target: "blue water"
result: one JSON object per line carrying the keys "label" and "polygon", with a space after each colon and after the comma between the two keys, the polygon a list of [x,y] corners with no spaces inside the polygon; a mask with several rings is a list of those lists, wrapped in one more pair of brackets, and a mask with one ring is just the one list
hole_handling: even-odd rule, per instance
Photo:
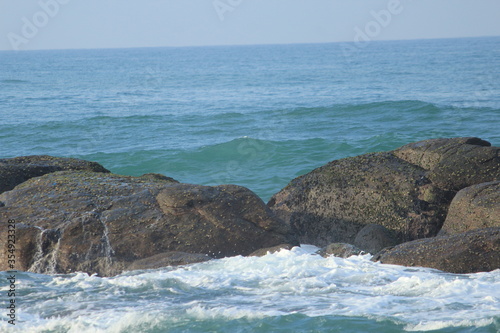
{"label": "blue water", "polygon": [[[82,158],[99,162],[114,173],[132,175],[154,172],[164,174],[183,182],[209,185],[232,183],[249,187],[266,201],[292,179],[334,159],[376,151],[386,151],[414,141],[442,137],[477,136],[500,146],[500,37],[490,38],[371,42],[362,48],[352,44],[322,44],[99,50],[0,52],[0,158],[37,154]],[[112,279],[82,275],[44,276],[24,272],[20,284],[24,294],[18,328],[25,332],[244,332],[297,331],[387,332],[414,331],[451,332],[497,332],[500,328],[500,285],[499,271],[462,277],[429,270],[416,272],[370,263],[366,258],[340,259],[320,259],[303,249],[258,259],[232,258],[180,268],[125,273]],[[5,321],[0,321],[0,331],[7,329]],[[273,268],[282,265],[284,270],[274,273]],[[255,272],[254,265],[268,271]],[[198,280],[190,281],[193,273]]]}

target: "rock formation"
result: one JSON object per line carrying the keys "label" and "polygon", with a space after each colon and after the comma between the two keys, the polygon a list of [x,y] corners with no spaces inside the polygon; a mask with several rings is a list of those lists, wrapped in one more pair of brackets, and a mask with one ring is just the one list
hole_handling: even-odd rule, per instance
{"label": "rock formation", "polygon": [[464,233],[426,239],[417,240],[398,245],[392,248],[385,249],[371,259],[386,264],[427,267],[458,274],[463,273],[488,272],[500,268],[500,227],[493,228],[477,229]]}
{"label": "rock formation", "polygon": [[[16,221],[16,269],[42,273],[65,273],[80,271],[107,276],[115,275],[125,270],[157,268],[166,265],[185,264],[233,255],[260,255],[305,243],[325,247],[318,252],[322,255],[349,256],[363,251],[374,253],[386,246],[374,259],[384,263],[430,267],[454,273],[470,273],[500,269],[500,149],[479,138],[456,138],[427,140],[409,144],[390,152],[374,153],[334,161],[294,180],[286,187],[272,197],[267,206],[250,190],[236,185],[207,186],[183,184],[163,175],[147,174],[140,177],[131,177],[112,174],[99,164],[82,160],[44,156],[31,156],[0,160],[0,220],[0,237],[7,239],[7,221]],[[7,243],[5,241],[0,256],[0,270],[8,270]]]}
{"label": "rock formation", "polygon": [[[190,259],[198,260],[206,255],[216,258],[237,255],[247,255],[258,249],[285,243],[296,243],[285,224],[280,221],[252,191],[232,184],[212,187],[179,183],[169,178],[156,175],[147,175],[140,177],[130,177],[111,174],[83,171],[58,171],[26,181],[12,190],[1,194],[0,218],[4,221],[14,219],[17,223],[18,254],[17,269],[41,273],[65,273],[80,271],[106,276],[115,275],[130,267],[142,268],[157,267],[153,259],[165,262],[185,262],[171,252],[181,252],[198,255]],[[0,270],[7,270],[6,248],[0,254]],[[1,224],[0,237],[6,238],[6,224]]]}
{"label": "rock formation", "polygon": [[295,179],[286,187],[271,198],[267,205],[291,227],[301,242],[322,246],[335,242],[353,243],[358,232],[368,224],[379,224],[392,231],[400,242],[436,236],[445,221],[447,210],[456,192],[467,186],[500,179],[500,147],[491,147],[488,142],[477,138],[455,138],[453,139],[433,139],[410,144],[391,152],[370,154],[333,161],[307,174]]}

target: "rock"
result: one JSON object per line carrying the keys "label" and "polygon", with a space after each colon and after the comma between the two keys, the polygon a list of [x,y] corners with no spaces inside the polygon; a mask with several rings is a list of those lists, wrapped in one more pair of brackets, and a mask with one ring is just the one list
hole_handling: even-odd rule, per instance
{"label": "rock", "polygon": [[447,272],[459,274],[482,272],[488,272],[500,268],[500,227],[493,228],[477,229],[465,233],[412,241],[389,248],[383,250],[371,259],[386,264],[391,264],[407,266],[414,266],[434,268]]}
{"label": "rock", "polygon": [[166,253],[162,253],[146,258],[135,261],[131,264],[125,269],[126,271],[135,270],[149,269],[153,269],[170,266],[186,265],[196,263],[208,261],[212,259],[210,256],[203,254],[196,254],[181,252],[168,252]]}
{"label": "rock", "polygon": [[[38,249],[43,247],[47,249],[50,244],[43,236],[38,228],[21,223],[17,223],[15,232],[15,267],[11,267],[17,269],[21,267],[29,267],[33,258],[36,256]],[[8,261],[8,254],[9,254],[6,242],[2,242],[3,244],[0,254],[0,264],[1,266],[0,270],[4,271],[12,268],[7,265]],[[0,223],[0,233],[4,239],[8,239],[4,232],[5,223]],[[2,222],[6,221],[2,215]]]}
{"label": "rock", "polygon": [[374,224],[369,224],[359,231],[354,241],[353,245],[362,250],[368,253],[375,254],[381,251],[383,248],[395,246],[399,243],[397,239],[391,231],[384,227],[380,225]]}
{"label": "rock", "polygon": [[471,186],[459,191],[452,201],[444,224],[441,233],[446,234],[452,234],[461,233],[476,229],[492,227],[500,227],[500,181],[495,181]]}
{"label": "rock", "polygon": [[418,166],[430,171],[428,177],[433,183],[443,189],[456,191],[472,185],[496,180],[500,180],[500,147],[492,147],[489,142],[476,138],[452,138],[450,139],[432,139],[409,144],[402,147],[393,152],[396,156]]}
{"label": "rock", "polygon": [[393,232],[399,243],[416,239],[436,236],[443,225],[448,208],[456,192],[465,187],[484,182],[500,180],[500,147],[491,147],[489,142],[476,138],[452,138],[427,140],[407,145],[391,152],[375,153],[333,161],[307,174],[295,179],[286,187],[272,197],[267,205],[290,226],[301,242],[321,246],[334,242],[354,243],[356,235],[362,228],[369,224],[381,225]]}
{"label": "rock", "polygon": [[333,242],[353,243],[358,232],[367,224],[379,224],[393,231],[399,242],[437,235],[444,221],[447,206],[451,200],[450,194],[434,186],[426,177],[426,170],[402,160],[389,153],[373,153],[334,161],[292,181],[289,185],[271,198],[268,205],[277,215],[290,225],[301,243],[312,244],[321,247]]}
{"label": "rock", "polygon": [[[6,205],[0,208],[1,220],[13,219],[24,225],[18,237],[28,244],[19,259],[18,270],[27,270],[39,273],[66,273],[79,271],[106,276],[118,274],[138,260],[152,258],[136,265],[153,265],[151,261],[154,256],[171,252],[208,255],[215,258],[237,255],[247,255],[258,249],[284,243],[296,243],[285,224],[275,216],[253,192],[240,186],[226,185],[212,187],[186,184],[182,184],[168,178],[147,175],[143,177],[130,177],[111,174],[80,171],[60,171],[31,179],[0,195],[0,201]],[[0,224],[0,237],[6,238],[6,224]],[[6,257],[0,257],[0,270],[6,270]],[[163,256],[160,261],[167,262],[167,255]]]}
{"label": "rock", "polygon": [[347,258],[354,255],[359,255],[365,252],[358,248],[353,245],[345,243],[333,243],[317,251],[316,253],[324,257],[332,256],[344,258]]}
{"label": "rock", "polygon": [[296,245],[288,244],[281,244],[276,246],[257,250],[251,253],[249,256],[253,256],[260,257],[264,256],[268,254],[272,254],[280,251],[284,249],[286,250],[290,250]]}
{"label": "rock", "polygon": [[16,186],[29,179],[53,172],[67,170],[81,170],[97,172],[109,173],[109,171],[99,164],[95,162],[91,162],[83,160],[71,158],[62,158],[43,155],[35,155],[33,156],[28,156],[5,159],[0,159],[0,193],[11,190]]}
{"label": "rock", "polygon": [[149,173],[142,175],[141,178],[153,181],[157,180],[164,181],[179,183],[178,181],[170,177],[165,176],[165,175],[154,173]]}

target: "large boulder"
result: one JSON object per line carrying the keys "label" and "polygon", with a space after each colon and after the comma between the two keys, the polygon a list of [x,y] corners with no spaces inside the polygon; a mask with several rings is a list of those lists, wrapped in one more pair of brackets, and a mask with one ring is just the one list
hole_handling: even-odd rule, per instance
{"label": "large boulder", "polygon": [[[107,276],[118,274],[129,267],[155,267],[155,259],[165,262],[183,262],[176,253],[172,258],[172,252],[202,255],[191,257],[186,260],[204,258],[206,254],[215,258],[237,255],[247,255],[258,249],[285,243],[296,243],[285,224],[275,216],[253,192],[240,186],[226,185],[211,187],[179,183],[169,178],[156,175],[146,175],[142,177],[130,177],[111,174],[79,171],[61,171],[28,180],[10,191],[1,194],[0,218],[4,221],[11,219],[17,221],[17,238],[23,243],[18,254],[17,269],[42,273],[65,273],[80,271]],[[5,248],[0,254],[0,270],[6,270]],[[7,239],[6,223],[0,225],[0,237]]]}
{"label": "large boulder", "polygon": [[441,233],[444,234],[453,234],[460,233],[476,229],[492,227],[500,227],[500,181],[484,183],[471,186],[463,189],[458,192],[452,201],[444,224]]}
{"label": "large boulder", "polygon": [[4,159],[0,159],[0,193],[11,190],[16,186],[29,179],[57,171],[72,170],[81,170],[88,171],[109,173],[109,171],[99,164],[95,162],[91,162],[79,159],[54,157],[45,155],[34,155]]}
{"label": "large boulder", "polygon": [[301,242],[313,244],[321,247],[333,242],[353,243],[358,232],[368,224],[378,224],[390,230],[396,237],[398,243],[417,239],[436,236],[443,225],[448,208],[456,192],[465,187],[478,183],[492,181],[500,179],[500,148],[491,146],[489,142],[476,138],[452,138],[427,140],[407,145],[394,151],[382,153],[373,153],[334,161],[294,180],[286,187],[272,197],[267,205],[280,217],[291,226]]}
{"label": "large boulder", "polygon": [[374,254],[379,252],[383,249],[387,247],[391,247],[399,244],[398,240],[391,231],[384,227],[380,225],[373,224],[369,224],[359,231],[354,241],[353,245],[362,250],[368,253]]}
{"label": "large boulder", "polygon": [[385,249],[371,259],[386,264],[392,264],[406,266],[414,266],[434,268],[447,272],[460,274],[465,273],[487,272],[500,268],[500,227],[493,228],[477,229],[464,233],[426,239],[417,240],[398,245],[392,248]]}
{"label": "large boulder", "polygon": [[394,155],[422,168],[429,170],[428,177],[432,182],[441,188],[449,190],[456,191],[472,185],[495,180],[500,180],[500,147],[491,147],[490,143],[481,139],[473,137],[467,138],[432,139],[409,144],[402,147],[394,151]]}
{"label": "large boulder", "polygon": [[301,242],[322,247],[332,243],[353,243],[358,232],[367,224],[379,224],[394,232],[399,242],[436,235],[444,221],[447,205],[451,199],[450,194],[437,188],[427,179],[425,170],[396,157],[391,152],[385,153],[373,153],[334,161],[292,181],[289,185],[271,198],[268,205],[275,213],[291,226]]}

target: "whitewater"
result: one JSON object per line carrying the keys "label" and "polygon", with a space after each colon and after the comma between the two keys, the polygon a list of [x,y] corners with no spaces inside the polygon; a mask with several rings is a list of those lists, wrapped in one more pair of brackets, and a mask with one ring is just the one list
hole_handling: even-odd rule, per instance
{"label": "whitewater", "polygon": [[[256,332],[317,331],[321,329],[328,331],[357,332],[371,331],[384,332],[412,331],[475,332],[497,332],[499,328],[499,311],[500,271],[463,275],[456,275],[423,268],[409,268],[372,262],[369,255],[353,256],[346,259],[335,257],[324,258],[314,253],[319,249],[313,246],[305,245],[260,257],[231,257],[187,266],[128,272],[115,277],[103,278],[82,273],[47,276],[22,272],[19,288],[23,290],[22,310],[19,314],[18,328],[25,332]],[[2,321],[0,328],[7,330],[7,324]]]}

